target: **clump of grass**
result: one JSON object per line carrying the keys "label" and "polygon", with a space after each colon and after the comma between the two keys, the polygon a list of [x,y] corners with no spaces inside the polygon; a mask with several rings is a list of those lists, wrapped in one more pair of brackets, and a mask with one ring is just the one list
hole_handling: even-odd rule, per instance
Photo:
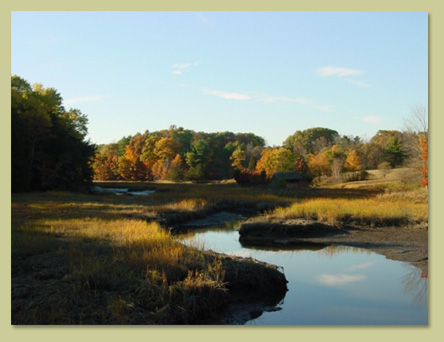
{"label": "clump of grass", "polygon": [[412,223],[428,221],[428,207],[427,203],[414,203],[408,200],[384,200],[376,198],[370,199],[317,199],[297,202],[286,208],[278,208],[268,214],[268,218],[287,219],[301,219],[315,220],[332,224],[337,224],[347,222],[356,222],[366,224],[386,225]]}
{"label": "clump of grass", "polygon": [[208,202],[206,200],[202,199],[186,199],[176,202],[170,203],[159,208],[157,209],[162,211],[164,210],[179,211],[195,211],[203,209],[208,206]]}
{"label": "clump of grass", "polygon": [[[34,290],[30,291],[31,300],[27,299],[14,298],[13,324],[75,324],[100,322],[100,324],[121,324],[186,323],[201,322],[210,317],[209,313],[198,308],[219,308],[226,304],[224,277],[223,269],[218,261],[208,263],[202,251],[182,245],[156,223],[133,220],[106,220],[95,218],[85,219],[47,220],[37,224],[13,229],[13,236],[21,236],[13,239],[13,257],[23,254],[35,255],[35,266],[26,266],[35,271],[31,276],[38,279],[42,278],[38,269],[48,269],[52,267],[55,259],[63,266],[62,282],[53,279],[49,287],[46,279],[39,282],[34,281]],[[52,253],[50,261],[42,257],[50,244]],[[32,234],[32,242],[28,246],[22,237],[27,234]],[[54,291],[60,294],[58,301],[47,301],[48,296],[53,298]],[[34,303],[33,309],[25,305],[30,302]],[[34,244],[46,247],[34,249]],[[21,267],[17,262],[14,266]]]}

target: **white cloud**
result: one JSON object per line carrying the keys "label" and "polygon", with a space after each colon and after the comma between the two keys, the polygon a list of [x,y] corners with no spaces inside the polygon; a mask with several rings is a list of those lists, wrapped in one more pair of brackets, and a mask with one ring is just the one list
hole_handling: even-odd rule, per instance
{"label": "white cloud", "polygon": [[361,120],[367,123],[374,124],[378,124],[382,121],[382,117],[378,116],[366,116]]}
{"label": "white cloud", "polygon": [[207,88],[201,88],[202,91],[206,94],[217,96],[225,99],[238,100],[250,100],[251,96],[242,93],[224,92],[226,91],[215,90]]}
{"label": "white cloud", "polygon": [[317,71],[320,76],[340,76],[340,77],[344,76],[361,75],[365,73],[364,71],[355,69],[346,68],[340,67],[329,66],[318,69]]}
{"label": "white cloud", "polygon": [[63,100],[63,105],[71,105],[79,103],[89,102],[93,102],[102,100],[108,98],[108,96],[102,96],[98,95],[100,96],[89,96],[73,98]]}
{"label": "white cloud", "polygon": [[179,75],[183,73],[188,71],[191,68],[189,67],[198,66],[200,63],[200,61],[197,61],[193,63],[189,62],[183,63],[178,63],[174,64],[171,66],[173,70],[170,72],[175,75]]}
{"label": "white cloud", "polygon": [[320,276],[319,275],[318,279],[322,284],[330,286],[339,286],[346,285],[353,282],[362,281],[366,279],[366,276],[362,275],[357,275],[339,274],[335,275],[331,274],[324,274]]}

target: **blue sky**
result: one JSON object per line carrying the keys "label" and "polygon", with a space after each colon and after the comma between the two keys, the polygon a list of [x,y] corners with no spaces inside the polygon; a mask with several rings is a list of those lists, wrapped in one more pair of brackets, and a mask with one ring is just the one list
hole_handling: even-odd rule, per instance
{"label": "blue sky", "polygon": [[31,83],[39,82],[60,92],[67,108],[78,108],[89,117],[89,137],[93,143],[109,143],[139,132],[167,129],[172,124],[197,131],[214,132],[218,131],[251,132],[264,137],[269,145],[280,145],[294,131],[320,126],[337,130],[340,134],[358,136],[368,140],[380,129],[403,129],[403,120],[411,115],[411,106],[428,104],[428,12],[11,12],[11,73],[19,75]]}

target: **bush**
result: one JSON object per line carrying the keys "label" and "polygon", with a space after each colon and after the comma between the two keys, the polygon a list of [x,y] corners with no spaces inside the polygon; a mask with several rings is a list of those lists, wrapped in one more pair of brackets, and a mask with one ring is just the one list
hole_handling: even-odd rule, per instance
{"label": "bush", "polygon": [[186,174],[185,178],[188,180],[196,182],[204,179],[204,172],[203,168],[199,163],[197,166],[193,167],[190,168]]}
{"label": "bush", "polygon": [[268,183],[265,172],[251,171],[245,169],[243,170],[236,170],[234,173],[234,177],[236,181],[239,185],[257,185],[264,184]]}
{"label": "bush", "polygon": [[176,168],[171,168],[167,174],[166,173],[165,179],[171,181],[176,182],[185,180],[184,179],[184,171],[180,169]]}
{"label": "bush", "polygon": [[344,182],[363,181],[368,179],[369,175],[369,173],[368,172],[364,170],[364,171],[351,172],[344,174]]}

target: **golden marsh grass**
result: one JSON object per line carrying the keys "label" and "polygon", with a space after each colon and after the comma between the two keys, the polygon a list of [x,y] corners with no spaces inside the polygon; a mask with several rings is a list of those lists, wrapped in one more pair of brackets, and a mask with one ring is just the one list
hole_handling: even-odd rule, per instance
{"label": "golden marsh grass", "polygon": [[393,222],[397,221],[407,223],[414,223],[427,221],[428,217],[428,203],[417,203],[407,200],[390,200],[377,198],[367,199],[318,199],[297,201],[287,208],[278,208],[267,215],[270,218],[287,219],[295,219],[299,218],[308,219],[313,219],[324,222],[335,224],[351,220],[362,222]]}

